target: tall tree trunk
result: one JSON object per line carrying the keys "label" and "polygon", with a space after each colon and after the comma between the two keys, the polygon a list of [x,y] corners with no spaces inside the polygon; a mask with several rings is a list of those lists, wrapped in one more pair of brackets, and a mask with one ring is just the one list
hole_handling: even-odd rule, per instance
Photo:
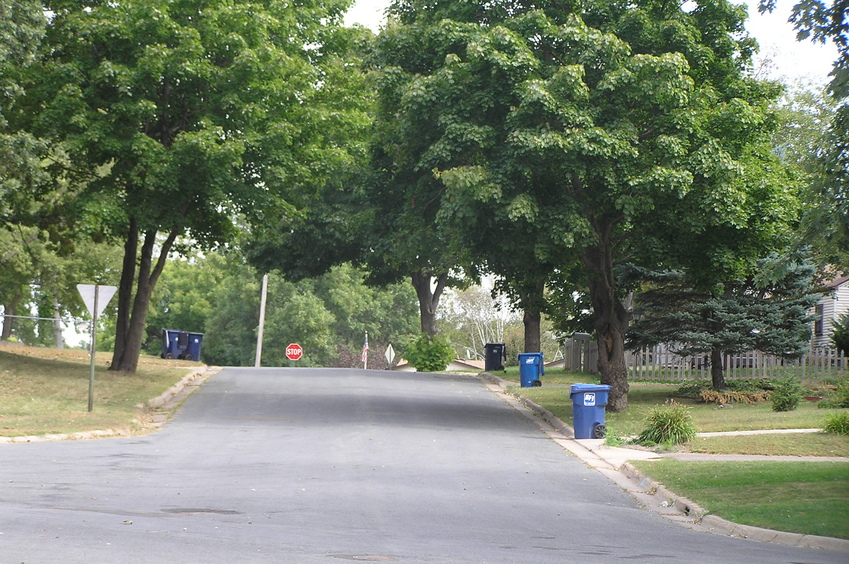
{"label": "tall tree trunk", "polygon": [[541,352],[541,314],[544,295],[545,283],[543,280],[534,284],[521,293],[520,298],[523,305],[524,345],[524,352],[529,353]]}
{"label": "tall tree trunk", "polygon": [[541,346],[540,328],[541,324],[541,313],[538,311],[531,311],[525,310],[523,315],[524,335],[524,353],[531,353],[540,352]]}
{"label": "tall tree trunk", "polygon": [[717,390],[724,390],[726,386],[724,378],[724,371],[722,355],[722,351],[715,347],[711,351],[711,356],[710,360],[712,384],[713,388]]}
{"label": "tall tree trunk", "polygon": [[116,332],[112,363],[110,367],[111,370],[119,370],[120,361],[124,356],[130,318],[131,307],[133,302],[133,288],[135,280],[138,248],[138,232],[135,218],[131,218],[125,242],[121,276],[118,291],[118,304],[116,324]]}
{"label": "tall tree trunk", "polygon": [[[116,334],[116,348],[110,369],[132,373],[136,371],[144,337],[146,317],[151,295],[166,262],[169,253],[178,234],[177,230],[173,230],[162,244],[155,266],[153,262],[153,254],[156,242],[156,230],[146,233],[141,249],[135,297],[131,297],[132,306],[131,313],[125,317],[126,321],[122,336],[123,345],[120,356],[118,352],[118,334]],[[122,273],[122,285],[124,282],[124,273]],[[127,265],[127,256],[123,265]]]}
{"label": "tall tree trunk", "polygon": [[420,308],[421,330],[426,334],[432,337],[436,335],[437,331],[436,318],[436,313],[439,301],[444,290],[448,277],[447,273],[441,275],[437,277],[435,286],[432,282],[433,278],[430,269],[421,269],[411,275],[411,280],[416,292],[418,299]]}
{"label": "tall tree trunk", "polygon": [[583,259],[589,274],[589,291],[595,319],[595,328],[598,345],[598,365],[601,383],[611,386],[608,401],[607,410],[613,412],[623,411],[628,408],[627,397],[629,389],[625,359],[625,335],[628,328],[630,316],[626,308],[616,297],[616,286],[613,271],[613,247],[610,235],[611,225],[604,229],[597,229],[599,240],[597,244],[586,249]]}
{"label": "tall tree trunk", "polygon": [[64,337],[63,333],[64,331],[61,319],[61,310],[58,298],[54,293],[52,296],[53,319],[52,324],[54,336],[54,343],[56,349],[64,349]]}
{"label": "tall tree trunk", "polygon": [[20,300],[21,295],[16,293],[8,303],[4,304],[4,319],[2,331],[0,334],[0,341],[9,341],[16,319],[14,316],[17,314],[17,306]]}

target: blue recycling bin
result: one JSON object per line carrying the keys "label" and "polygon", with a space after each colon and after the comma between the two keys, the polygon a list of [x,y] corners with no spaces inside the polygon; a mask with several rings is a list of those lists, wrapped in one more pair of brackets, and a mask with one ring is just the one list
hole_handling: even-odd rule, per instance
{"label": "blue recycling bin", "polygon": [[182,331],[176,330],[163,329],[163,347],[161,357],[166,359],[179,358],[182,352],[179,348],[179,336]]}
{"label": "blue recycling bin", "polygon": [[521,387],[537,387],[542,385],[540,378],[544,373],[543,353],[522,353],[518,354],[520,381]]}
{"label": "blue recycling bin", "polygon": [[575,384],[571,386],[570,394],[572,401],[574,434],[576,439],[595,439],[604,438],[606,433],[605,418],[605,408],[607,404],[609,391],[612,387],[608,385],[580,384]]}
{"label": "blue recycling bin", "polygon": [[200,358],[201,346],[203,338],[203,334],[201,333],[187,332],[188,339],[188,343],[183,355],[183,359],[198,361]]}
{"label": "blue recycling bin", "polygon": [[163,329],[163,351],[161,355],[162,358],[170,359],[175,358],[189,360],[199,360],[203,334],[169,329]]}

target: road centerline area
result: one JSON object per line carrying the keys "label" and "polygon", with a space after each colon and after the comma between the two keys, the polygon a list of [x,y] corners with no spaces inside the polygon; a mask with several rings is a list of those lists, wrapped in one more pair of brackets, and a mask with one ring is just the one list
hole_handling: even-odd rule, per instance
{"label": "road centerline area", "polygon": [[378,371],[287,368],[226,368],[207,381],[161,431],[142,437],[0,445],[0,562],[120,562],[337,562],[343,560],[418,562],[575,562],[602,563],[633,559],[645,562],[691,561],[725,563],[844,562],[845,554],[786,547],[699,533],[674,525],[644,509],[607,478],[583,464],[546,435],[535,422],[497,397],[476,377]]}

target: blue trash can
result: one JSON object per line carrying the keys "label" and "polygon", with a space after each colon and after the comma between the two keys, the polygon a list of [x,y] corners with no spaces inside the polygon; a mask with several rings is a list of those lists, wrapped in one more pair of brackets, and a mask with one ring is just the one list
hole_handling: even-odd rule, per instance
{"label": "blue trash can", "polygon": [[163,351],[160,357],[170,359],[175,358],[189,360],[199,360],[203,333],[195,333],[177,330],[163,329]]}
{"label": "blue trash can", "polygon": [[537,387],[542,385],[540,378],[544,373],[543,353],[520,353],[518,356],[520,379],[521,387]]}
{"label": "blue trash can", "polygon": [[200,358],[201,346],[203,337],[203,333],[198,333],[188,332],[187,334],[188,340],[187,345],[182,358],[186,360],[191,360],[198,361]]}
{"label": "blue trash can", "polygon": [[182,352],[179,347],[179,338],[181,331],[175,330],[163,329],[163,349],[161,357],[166,359],[179,358]]}
{"label": "blue trash can", "polygon": [[607,404],[609,391],[612,387],[608,385],[580,384],[575,384],[571,386],[570,394],[572,401],[574,434],[576,439],[595,439],[604,438],[606,433],[605,418],[605,408]]}

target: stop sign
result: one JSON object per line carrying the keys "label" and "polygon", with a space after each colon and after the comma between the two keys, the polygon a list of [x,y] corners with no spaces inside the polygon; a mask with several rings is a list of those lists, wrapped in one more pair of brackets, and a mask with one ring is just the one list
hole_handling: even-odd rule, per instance
{"label": "stop sign", "polygon": [[286,355],[288,359],[294,361],[298,360],[302,357],[303,353],[303,349],[300,345],[296,343],[292,343],[287,346],[286,351]]}

